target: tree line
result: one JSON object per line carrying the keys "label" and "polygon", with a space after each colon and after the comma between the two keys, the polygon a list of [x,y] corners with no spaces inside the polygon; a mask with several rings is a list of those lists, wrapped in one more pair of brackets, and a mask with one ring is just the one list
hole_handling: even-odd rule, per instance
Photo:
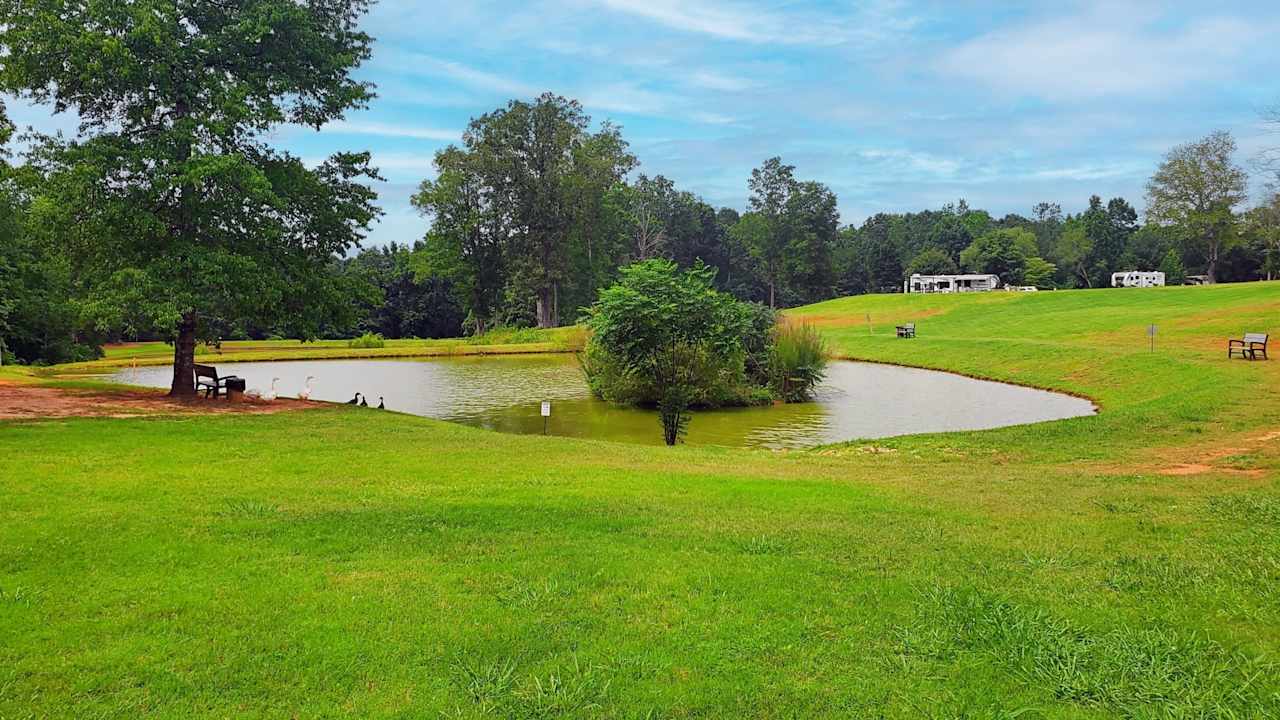
{"label": "tree line", "polygon": [[1113,271],[1161,270],[1172,284],[1198,274],[1207,283],[1270,279],[1280,271],[1277,237],[1280,196],[1273,191],[1264,203],[1244,211],[1248,174],[1235,162],[1236,142],[1223,131],[1171,150],[1148,182],[1144,219],[1127,199],[1093,196],[1080,214],[1064,214],[1059,203],[1040,202],[1027,213],[996,217],[963,201],[916,213],[877,213],[857,226],[841,226],[834,192],[822,182],[797,177],[796,168],[777,157],[766,160],[745,179],[750,194],[745,211],[714,207],[661,175],[633,174],[638,164],[617,127],[607,123],[595,131],[578,103],[549,94],[530,102],[516,100],[471,122],[460,146],[450,146],[436,154],[437,178],[423,182],[412,202],[431,222],[413,261],[419,277],[449,283],[466,331],[481,331],[492,324],[551,326],[571,322],[628,263],[664,257],[686,268],[700,262],[714,269],[716,288],[742,299],[782,308],[848,294],[900,291],[909,274],[993,273],[1006,283],[1046,289],[1108,287]]}
{"label": "tree line", "polygon": [[[575,322],[627,265],[654,258],[713,270],[715,290],[777,309],[845,294],[899,291],[910,272],[993,271],[1008,283],[1050,288],[1099,287],[1117,270],[1161,269],[1172,278],[1204,274],[1210,282],[1271,278],[1280,272],[1280,198],[1273,189],[1263,202],[1246,209],[1246,180],[1231,136],[1220,132],[1172,150],[1155,171],[1147,188],[1143,218],[1125,198],[1092,198],[1084,212],[1068,216],[1053,202],[999,218],[961,202],[913,213],[878,213],[856,226],[841,225],[834,191],[775,156],[743,178],[750,197],[744,209],[715,207],[661,175],[644,173],[618,125],[593,122],[578,102],[551,94],[510,103],[472,120],[459,143],[436,153],[437,177],[422,183],[412,200],[424,217],[424,235],[385,248],[359,249],[381,211],[371,184],[380,178],[368,152],[339,152],[315,164],[271,145],[272,132],[286,124],[318,128],[372,102],[376,89],[354,75],[372,51],[372,38],[359,28],[369,0],[226,0],[137,0],[125,6],[45,0],[0,0],[0,91],[77,116],[80,130],[71,137],[29,131],[18,155],[9,150],[14,130],[0,106],[0,347],[7,360],[53,363],[95,357],[107,340],[159,338],[175,343],[174,394],[193,393],[190,369],[197,343],[244,337],[318,338],[378,332],[390,337],[455,335],[500,326],[551,326]],[[1280,162],[1264,155],[1259,170],[1280,178]]]}

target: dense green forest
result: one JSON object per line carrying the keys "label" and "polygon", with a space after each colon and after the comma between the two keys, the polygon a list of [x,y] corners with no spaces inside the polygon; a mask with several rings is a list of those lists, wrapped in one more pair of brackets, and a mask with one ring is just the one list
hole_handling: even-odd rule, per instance
{"label": "dense green forest", "polygon": [[[910,213],[877,213],[857,225],[841,225],[835,192],[777,157],[766,159],[742,181],[750,196],[743,210],[713,206],[665,177],[644,173],[619,127],[607,122],[595,125],[576,101],[548,94],[529,102],[518,100],[473,120],[459,143],[436,153],[437,178],[422,182],[412,201],[423,217],[423,237],[360,250],[350,221],[322,264],[324,281],[307,280],[275,289],[275,301],[317,308],[300,327],[297,318],[227,309],[211,331],[215,338],[347,337],[373,331],[389,338],[457,336],[503,326],[551,326],[578,322],[584,308],[632,262],[664,257],[687,269],[701,263],[713,269],[716,290],[779,309],[848,294],[899,292],[910,273],[984,272],[998,274],[1006,284],[1054,288],[1106,287],[1115,270],[1162,270],[1173,284],[1195,274],[1217,283],[1270,279],[1280,273],[1280,195],[1273,187],[1249,208],[1246,174],[1230,134],[1217,133],[1172,149],[1152,174],[1142,217],[1127,198],[1089,197],[1085,211],[1069,215],[1055,201],[998,217],[963,201]],[[86,228],[68,228],[66,216],[50,208],[66,192],[83,192],[39,146],[17,161],[8,153],[0,167],[0,327],[7,361],[50,363],[93,357],[105,340],[173,337],[132,317],[149,311],[127,286],[106,297],[78,253]],[[377,212],[371,196],[359,190],[362,157],[332,175],[357,230]],[[296,296],[311,290],[325,301],[302,304]],[[319,190],[298,189],[308,204]],[[1264,182],[1275,169],[1259,165]]]}

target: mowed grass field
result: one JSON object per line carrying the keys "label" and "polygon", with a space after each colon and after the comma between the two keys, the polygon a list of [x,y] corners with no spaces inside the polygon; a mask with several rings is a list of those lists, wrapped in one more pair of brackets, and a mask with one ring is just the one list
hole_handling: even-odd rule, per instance
{"label": "mowed grass field", "polygon": [[[649,447],[494,433],[408,416],[344,407],[264,415],[84,419],[0,424],[0,717],[893,718],[1261,718],[1280,714],[1280,362],[1227,361],[1226,338],[1251,330],[1280,333],[1280,283],[1212,287],[953,296],[874,296],[837,300],[788,313],[820,325],[840,356],[921,365],[1083,394],[1100,404],[1099,416],[1000,430],[859,442],[802,452]],[[892,338],[895,322],[917,321],[918,340]],[[1146,327],[1157,323],[1157,352],[1149,352]]]}

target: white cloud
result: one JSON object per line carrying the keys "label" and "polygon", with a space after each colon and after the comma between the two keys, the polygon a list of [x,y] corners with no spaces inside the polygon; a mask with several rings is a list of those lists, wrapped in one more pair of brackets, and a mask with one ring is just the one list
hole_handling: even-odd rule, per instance
{"label": "white cloud", "polygon": [[863,160],[914,170],[927,175],[939,177],[952,177],[961,169],[962,164],[959,160],[941,157],[924,152],[893,149],[866,149],[855,152]]}
{"label": "white cloud", "polygon": [[724,74],[708,70],[699,70],[688,76],[688,82],[693,85],[708,89],[729,92],[738,92],[750,89],[755,86],[754,82],[747,79]]}
{"label": "white cloud", "polygon": [[324,126],[323,131],[342,134],[365,135],[372,135],[388,137],[397,137],[451,142],[459,140],[461,136],[461,131],[376,122],[358,122],[336,121]]}
{"label": "white cloud", "polygon": [[585,108],[612,112],[647,115],[657,115],[667,113],[672,103],[672,96],[648,90],[629,83],[612,83],[582,90],[576,95]]}
{"label": "white cloud", "polygon": [[882,0],[864,3],[862,7],[838,16],[807,10],[798,10],[796,4],[787,4],[784,10],[721,0],[594,0],[612,10],[643,18],[676,30],[728,40],[775,44],[828,46],[851,42],[876,42],[913,26],[915,19],[902,13],[897,0]]}
{"label": "white cloud", "polygon": [[[400,54],[400,62],[408,63],[402,71],[445,78],[474,89],[527,99],[531,99],[549,90],[578,100],[588,110],[652,116],[665,114],[681,100],[675,96],[647,89],[631,82],[615,82],[599,85],[589,85],[565,90],[550,88],[538,89],[533,85],[451,61],[447,61],[420,54]],[[456,139],[457,133],[446,139]]]}
{"label": "white cloud", "polygon": [[698,111],[690,113],[689,118],[699,123],[714,125],[730,125],[735,123],[736,119],[730,116],[712,112]]}
{"label": "white cloud", "polygon": [[1151,170],[1150,164],[1146,163],[1129,162],[1121,163],[1082,165],[1038,170],[1029,174],[1028,178],[1032,180],[1053,180],[1086,181],[1141,176]]}
{"label": "white cloud", "polygon": [[1238,63],[1250,47],[1266,41],[1267,27],[1235,18],[1205,18],[1171,30],[1156,24],[1161,18],[1144,15],[1134,9],[1106,7],[1086,11],[1082,16],[1062,17],[1003,28],[971,40],[944,54],[936,65],[943,74],[981,83],[999,91],[1051,101],[1072,102],[1110,97],[1161,96],[1177,88],[1231,77],[1239,72]]}

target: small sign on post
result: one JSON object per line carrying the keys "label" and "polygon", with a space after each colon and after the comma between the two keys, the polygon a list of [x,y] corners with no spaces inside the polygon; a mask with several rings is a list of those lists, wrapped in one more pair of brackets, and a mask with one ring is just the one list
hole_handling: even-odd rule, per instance
{"label": "small sign on post", "polygon": [[1157,333],[1157,326],[1154,324],[1150,324],[1147,329],[1147,334],[1150,339],[1150,351],[1154,353]]}
{"label": "small sign on post", "polygon": [[551,401],[542,401],[540,411],[541,416],[544,422],[544,435],[547,435],[547,427],[548,419],[551,414]]}

